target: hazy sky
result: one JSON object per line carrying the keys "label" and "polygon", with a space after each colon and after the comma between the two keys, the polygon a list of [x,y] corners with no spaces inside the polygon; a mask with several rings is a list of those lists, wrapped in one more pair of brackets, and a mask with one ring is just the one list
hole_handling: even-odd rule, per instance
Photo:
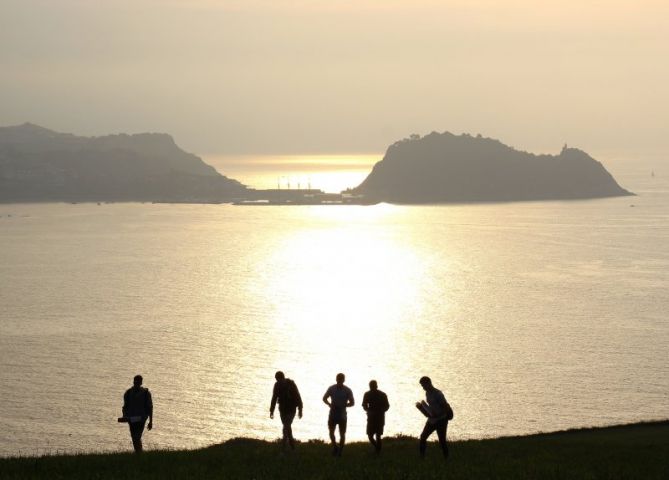
{"label": "hazy sky", "polygon": [[278,0],[0,0],[0,126],[28,121],[61,131],[90,135],[118,132],[161,131],[171,133],[184,148],[199,153],[249,153],[382,152],[390,142],[416,132],[444,131],[482,133],[526,150],[556,152],[564,142],[595,152],[615,152],[621,155],[669,154],[669,1],[511,0],[396,1]]}

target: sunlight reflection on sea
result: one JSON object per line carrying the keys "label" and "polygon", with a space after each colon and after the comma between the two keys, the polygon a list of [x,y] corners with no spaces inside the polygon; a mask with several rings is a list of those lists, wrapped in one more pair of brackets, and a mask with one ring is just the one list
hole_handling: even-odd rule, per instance
{"label": "sunlight reflection on sea", "polygon": [[264,155],[204,155],[205,161],[216,168],[222,174],[240,181],[251,188],[262,189],[280,188],[284,189],[313,188],[329,193],[337,193],[348,188],[356,187],[364,180],[374,163],[380,160],[382,156],[375,154],[352,154],[330,155],[315,154],[317,155],[278,155],[274,156]]}
{"label": "sunlight reflection on sea", "polygon": [[[582,201],[408,207],[387,205],[361,206],[240,207],[229,205],[90,204],[0,205],[0,304],[0,455],[33,449],[104,450],[130,447],[126,427],[116,424],[123,392],[135,373],[141,372],[156,401],[156,428],[145,436],[148,448],[199,447],[237,436],[275,438],[281,433],[278,420],[269,420],[268,410],[274,371],[281,368],[299,384],[305,403],[305,416],[293,426],[298,439],[325,438],[327,411],[320,397],[342,370],[359,403],[370,379],[375,378],[390,397],[386,433],[419,434],[423,419],[412,406],[423,394],[416,380],[427,373],[444,391],[456,412],[448,433],[454,438],[475,438],[668,417],[669,281],[669,182],[635,172],[621,173],[620,182],[641,195],[637,197]],[[364,412],[356,405],[349,415],[349,439],[364,439]]]}

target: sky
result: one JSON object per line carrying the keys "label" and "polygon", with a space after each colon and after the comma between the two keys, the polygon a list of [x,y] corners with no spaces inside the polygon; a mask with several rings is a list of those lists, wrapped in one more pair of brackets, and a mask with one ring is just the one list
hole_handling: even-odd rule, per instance
{"label": "sky", "polygon": [[566,143],[591,152],[605,152],[628,157],[669,154],[669,2],[663,1],[419,0],[348,1],[300,0],[0,0],[0,126],[32,122],[55,130],[84,135],[149,132],[169,132],[184,149],[197,153],[244,154],[383,152],[390,143],[414,133],[442,132],[481,134],[528,151],[555,153]]}

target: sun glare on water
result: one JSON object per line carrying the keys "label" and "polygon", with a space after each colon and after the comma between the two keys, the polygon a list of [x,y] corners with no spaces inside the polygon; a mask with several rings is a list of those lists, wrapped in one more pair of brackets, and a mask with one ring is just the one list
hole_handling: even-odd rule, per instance
{"label": "sun glare on water", "polygon": [[[399,222],[409,213],[402,207],[381,204],[373,207],[310,207],[300,213],[304,225],[282,237],[274,249],[268,250],[264,259],[268,274],[254,286],[258,294],[272,297],[273,307],[267,327],[271,333],[273,362],[277,369],[284,369],[302,380],[303,397],[318,408],[324,390],[339,370],[347,374],[347,383],[360,396],[367,388],[367,382],[373,378],[386,388],[397,390],[396,382],[405,381],[407,376],[391,370],[392,358],[403,358],[407,355],[416,324],[413,319],[420,318],[426,290],[428,259],[409,239],[390,234],[382,225],[391,218]],[[365,421],[357,410],[351,419],[352,423]],[[315,427],[313,434],[318,435],[321,431]]]}
{"label": "sun glare on water", "polygon": [[325,192],[333,193],[358,186],[366,177],[374,164],[383,157],[378,154],[343,154],[339,155],[265,155],[261,156],[245,155],[238,156],[206,155],[204,158],[206,162],[213,166],[222,174],[235,179],[252,188],[261,189],[281,188],[286,189],[310,188],[319,189]]}

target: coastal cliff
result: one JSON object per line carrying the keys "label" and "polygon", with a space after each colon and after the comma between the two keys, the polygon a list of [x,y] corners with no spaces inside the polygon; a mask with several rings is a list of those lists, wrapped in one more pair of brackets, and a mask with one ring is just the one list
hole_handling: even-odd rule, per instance
{"label": "coastal cliff", "polygon": [[145,201],[212,202],[226,201],[244,194],[247,190],[241,183],[223,176],[196,156],[186,152],[177,146],[172,137],[166,134],[146,133],[131,135],[124,134],[95,137],[84,137],[56,132],[27,122],[23,125],[0,128],[0,202],[85,201]]}
{"label": "coastal cliff", "polygon": [[413,135],[390,146],[382,160],[375,165],[372,171],[362,183],[350,192],[380,201],[395,203],[444,203],[582,199],[633,195],[620,186],[603,166],[583,151],[565,146],[559,155],[538,155],[516,150],[496,140],[477,136],[433,132],[423,137]]}

